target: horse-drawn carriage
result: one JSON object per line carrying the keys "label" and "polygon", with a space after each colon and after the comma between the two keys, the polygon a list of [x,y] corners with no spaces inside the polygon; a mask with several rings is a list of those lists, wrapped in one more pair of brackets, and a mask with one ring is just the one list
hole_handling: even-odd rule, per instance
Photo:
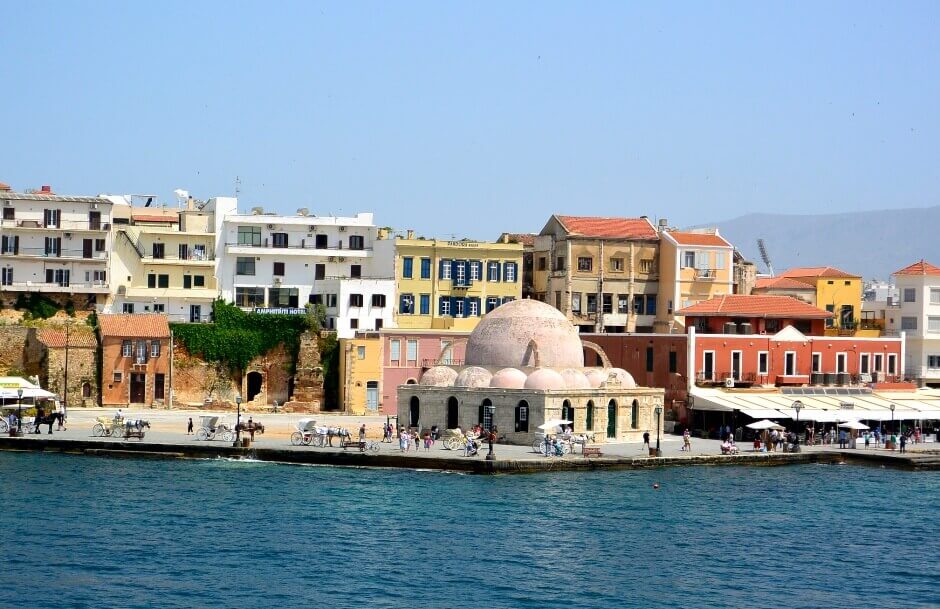
{"label": "horse-drawn carriage", "polygon": [[235,434],[234,430],[226,422],[224,416],[205,415],[200,417],[200,426],[195,435],[196,440],[212,440],[233,441]]}
{"label": "horse-drawn carriage", "polygon": [[91,430],[94,437],[120,437],[124,432],[124,425],[125,419],[122,417],[116,417],[112,418],[103,416],[96,418],[96,422]]}
{"label": "horse-drawn carriage", "polygon": [[292,433],[290,438],[291,444],[296,446],[301,445],[322,447],[326,445],[328,428],[317,425],[315,420],[311,419],[303,419],[297,422],[295,431]]}
{"label": "horse-drawn carriage", "polygon": [[125,420],[122,432],[123,439],[137,438],[142,441],[145,435],[145,430],[150,428],[149,421],[138,419],[136,420]]}

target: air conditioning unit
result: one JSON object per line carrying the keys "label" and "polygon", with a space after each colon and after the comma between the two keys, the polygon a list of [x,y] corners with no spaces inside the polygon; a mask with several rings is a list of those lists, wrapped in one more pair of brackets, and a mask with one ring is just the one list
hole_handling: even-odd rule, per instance
{"label": "air conditioning unit", "polygon": [[267,227],[269,230],[273,230],[275,227],[276,226],[272,224],[268,224]]}
{"label": "air conditioning unit", "polygon": [[328,262],[335,262],[335,257],[331,256],[327,258]]}
{"label": "air conditioning unit", "polygon": [[735,379],[732,377],[727,377],[724,382],[724,386],[727,388],[733,388],[735,385]]}
{"label": "air conditioning unit", "polygon": [[279,278],[274,278],[273,281],[273,285],[278,286],[282,285],[281,284],[281,279]]}
{"label": "air conditioning unit", "polygon": [[341,263],[346,261],[346,258],[344,257],[339,257],[338,261],[341,262]]}
{"label": "air conditioning unit", "polygon": [[72,237],[72,233],[70,232],[65,232],[64,235],[66,238],[70,238]]}
{"label": "air conditioning unit", "polygon": [[346,226],[339,226],[339,232],[345,232],[346,230]]}

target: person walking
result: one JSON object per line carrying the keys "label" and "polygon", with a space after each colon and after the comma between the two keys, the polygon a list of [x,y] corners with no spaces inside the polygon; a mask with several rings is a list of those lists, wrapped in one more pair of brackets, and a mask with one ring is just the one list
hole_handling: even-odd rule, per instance
{"label": "person walking", "polygon": [[186,434],[189,435],[193,433],[194,426],[192,417],[188,418],[187,430]]}
{"label": "person walking", "polygon": [[358,437],[359,442],[362,443],[365,441],[366,437],[366,427],[363,423],[360,427]]}
{"label": "person walking", "polygon": [[643,444],[647,452],[650,447],[650,435],[649,431],[645,431],[643,434]]}
{"label": "person walking", "polygon": [[683,431],[683,445],[682,450],[684,451],[691,452],[691,436],[690,431],[688,428]]}
{"label": "person walking", "polygon": [[847,448],[847,444],[848,436],[847,432],[844,429],[839,431],[839,446],[841,450]]}
{"label": "person walking", "polygon": [[905,434],[901,434],[899,440],[900,444],[900,448],[899,452],[901,453],[905,453],[906,452],[906,448],[907,438]]}

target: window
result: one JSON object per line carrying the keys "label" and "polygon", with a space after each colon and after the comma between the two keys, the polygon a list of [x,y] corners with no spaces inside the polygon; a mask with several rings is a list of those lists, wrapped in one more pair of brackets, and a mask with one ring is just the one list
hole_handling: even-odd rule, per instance
{"label": "window", "polygon": [[884,355],[879,353],[875,353],[873,359],[873,370],[876,372],[883,372],[884,368],[883,366],[884,362]]}
{"label": "window", "polygon": [[327,235],[319,234],[315,236],[315,249],[328,249],[328,239]]}
{"label": "window", "polygon": [[349,307],[359,307],[363,306],[363,294],[353,293],[349,297]]}
{"label": "window", "polygon": [[940,304],[940,289],[934,288],[930,288],[930,304]]}
{"label": "window", "polygon": [[669,373],[677,373],[678,369],[677,362],[677,351],[669,351]]}
{"label": "window", "polygon": [[592,261],[593,261],[591,257],[578,257],[578,272],[592,272]]}
{"label": "window", "polygon": [[901,330],[917,330],[917,317],[909,316],[903,316],[901,319]]}
{"label": "window", "polygon": [[610,258],[610,270],[613,272],[623,272],[624,268],[624,258]]}
{"label": "window", "polygon": [[161,347],[159,341],[151,341],[150,348],[150,358],[156,358],[160,356]]}
{"label": "window", "polygon": [[390,341],[390,362],[397,365],[400,360],[400,352],[401,344],[400,340],[395,339]]}
{"label": "window", "polygon": [[561,310],[561,293],[560,291],[556,291],[554,292],[555,296],[555,308],[559,310]]}
{"label": "window", "polygon": [[597,313],[597,294],[587,294],[587,314]]}
{"label": "window", "polygon": [[[832,328],[834,325],[834,316],[826,319],[825,324],[827,328]],[[826,311],[830,313],[834,313],[835,309],[835,304],[826,305]],[[770,331],[769,327],[767,331]]]}
{"label": "window", "polygon": [[98,252],[102,252],[106,250],[106,240],[104,239],[95,239],[95,251]]}
{"label": "window", "polygon": [[122,373],[120,372],[114,372],[113,377],[113,382],[116,383],[121,383],[122,381]]}
{"label": "window", "polygon": [[464,261],[456,261],[456,264],[454,264],[456,275],[452,277],[455,286],[467,286],[467,275],[466,271],[467,271],[466,265]]}
{"label": "window", "polygon": [[431,269],[432,267],[430,258],[421,258],[421,268],[420,275],[421,279],[431,279]]}
{"label": "window", "polygon": [[357,264],[352,264],[350,267],[350,278],[361,278],[362,274],[361,269],[361,265]]}
{"label": "window", "polygon": [[129,340],[122,340],[122,357],[132,357],[132,342]]}
{"label": "window", "polygon": [[44,212],[44,223],[45,227],[50,228],[54,228],[60,226],[61,211],[57,209],[45,209]]}
{"label": "window", "polygon": [[633,312],[638,315],[642,313],[643,309],[643,295],[634,295],[633,308]]}
{"label": "window", "polygon": [[360,360],[364,360],[366,355],[366,348],[367,347],[359,345],[361,346],[357,346],[357,358]]}
{"label": "window", "polygon": [[402,260],[402,277],[409,279],[413,277],[413,257],[403,257]]}
{"label": "window", "polygon": [[870,374],[870,354],[864,353],[860,355],[859,374]]}
{"label": "window", "polygon": [[451,265],[452,261],[448,259],[442,259],[439,264],[440,264],[439,275],[439,279],[451,279]]}
{"label": "window", "polygon": [[[525,400],[521,400],[515,408],[514,426],[515,432],[528,432],[529,426],[528,412],[529,408],[528,404]],[[489,409],[487,409],[488,414]]]}
{"label": "window", "polygon": [[646,315],[656,315],[657,298],[656,294],[646,295]]}
{"label": "window", "polygon": [[468,317],[475,317],[479,316],[479,299],[475,298],[470,298],[469,300]]}
{"label": "window", "polygon": [[916,302],[916,288],[904,288],[903,293],[903,302],[907,302],[911,303]]}
{"label": "window", "polygon": [[413,294],[400,294],[399,314],[414,314],[414,298]]}
{"label": "window", "polygon": [[512,283],[517,281],[517,269],[518,265],[514,262],[505,262],[504,265],[504,276],[503,278],[505,282]]}
{"label": "window", "polygon": [[134,314],[135,310],[135,306],[134,303],[123,303],[122,306],[122,313],[127,314]]}
{"label": "window", "polygon": [[15,209],[12,207],[3,207],[3,220],[15,220]]}
{"label": "window", "polygon": [[618,303],[617,312],[620,314],[624,314],[629,313],[629,304],[628,295],[624,294],[618,294]]}
{"label": "window", "polygon": [[183,288],[186,289],[190,289],[192,286],[192,277],[188,275],[184,275],[183,280]]}
{"label": "window", "polygon": [[928,355],[928,368],[940,368],[940,355]]}
{"label": "window", "polygon": [[310,294],[308,297],[308,303],[316,305],[323,304],[323,294]]}
{"label": "window", "polygon": [[2,254],[18,254],[18,246],[19,236],[12,236],[2,235]]}
{"label": "window", "polygon": [[238,245],[249,246],[261,246],[261,228],[253,226],[240,226],[238,229]]}
{"label": "window", "polygon": [[926,320],[928,321],[927,328],[927,332],[940,332],[940,317],[935,316],[931,316]]}
{"label": "window", "polygon": [[6,267],[2,269],[2,281],[0,281],[0,285],[13,285],[13,268]]}
{"label": "window", "polygon": [[683,261],[682,268],[695,268],[696,264],[696,256],[694,251],[687,251],[683,253]]}
{"label": "window", "polygon": [[158,274],[157,277],[157,286],[160,288],[169,288],[169,274]]}
{"label": "window", "polygon": [[609,293],[604,293],[602,296],[602,312],[606,314],[611,314],[613,311],[613,295]]}
{"label": "window", "polygon": [[236,262],[236,275],[255,276],[255,259],[252,257],[237,257]]}
{"label": "window", "polygon": [[325,279],[325,264],[315,264],[315,280],[321,280]]}
{"label": "window", "polygon": [[268,291],[268,302],[270,307],[299,307],[299,288],[270,288]]}
{"label": "window", "polygon": [[653,268],[653,259],[641,259],[639,264],[640,272],[645,274],[652,273],[654,269]]}
{"label": "window", "polygon": [[646,372],[653,372],[654,364],[654,349],[651,345],[646,348]]}
{"label": "window", "polygon": [[288,248],[288,234],[283,232],[276,232],[271,234],[272,243],[272,247],[281,248]]}
{"label": "window", "polygon": [[843,373],[847,372],[846,366],[847,358],[847,353],[841,352],[836,354],[836,373]]}
{"label": "window", "polygon": [[285,276],[285,262],[273,262],[273,276]]}
{"label": "window", "polygon": [[386,306],[386,296],[383,294],[373,294],[372,296],[371,303],[372,307],[382,308]]}
{"label": "window", "polygon": [[[631,429],[639,429],[639,405],[637,400],[633,400],[631,410]],[[613,403],[613,399],[611,402]]]}
{"label": "window", "polygon": [[416,362],[418,357],[418,341],[414,339],[409,339],[406,346],[407,350],[406,354],[408,362]]}
{"label": "window", "polygon": [[152,289],[156,288],[156,274],[151,273],[147,275],[147,279],[148,287]]}
{"label": "window", "polygon": [[470,277],[471,281],[478,281],[481,279],[482,263],[481,261],[470,261]]}
{"label": "window", "polygon": [[768,352],[762,351],[758,353],[758,375],[768,375],[769,372],[768,367]]}
{"label": "window", "polygon": [[462,298],[454,298],[453,301],[453,317],[465,317],[465,300]]}
{"label": "window", "polygon": [[556,259],[556,264],[553,270],[558,271],[565,271],[565,256],[557,256]]}
{"label": "window", "polygon": [[888,365],[887,374],[892,375],[897,374],[897,354],[888,354],[888,361],[887,359]]}
{"label": "window", "polygon": [[357,235],[353,235],[349,237],[349,249],[354,250],[364,250],[364,237]]}
{"label": "window", "polygon": [[487,281],[494,282],[498,282],[500,277],[500,263],[497,261],[490,261],[487,265]]}
{"label": "window", "polygon": [[265,292],[263,287],[235,287],[235,304],[240,307],[265,307]]}
{"label": "window", "polygon": [[[581,305],[582,293],[576,292],[571,295],[572,308],[572,312],[580,314],[581,312]],[[560,292],[556,294],[560,296]]]}
{"label": "window", "polygon": [[55,238],[45,237],[45,256],[61,256],[61,238]]}
{"label": "window", "polygon": [[194,276],[193,277],[193,283],[194,287],[205,287],[205,277],[202,275],[196,275]]}
{"label": "window", "polygon": [[154,304],[153,305],[153,312],[156,313],[165,313],[165,305],[163,304],[156,303]]}
{"label": "window", "polygon": [[715,257],[715,269],[725,269],[725,262],[726,254],[723,252],[716,252]]}
{"label": "window", "polygon": [[498,307],[500,303],[498,297],[488,297],[486,301],[486,314]]}
{"label": "window", "polygon": [[327,308],[336,308],[338,299],[335,293],[326,294],[326,304]]}
{"label": "window", "polygon": [[821,372],[821,353],[817,352],[812,353],[812,372],[817,373]]}
{"label": "window", "polygon": [[152,246],[152,257],[155,259],[165,259],[165,244],[161,243],[153,243]]}
{"label": "window", "polygon": [[789,351],[785,353],[784,364],[784,376],[792,376],[796,375],[796,352]]}
{"label": "window", "polygon": [[541,256],[538,260],[538,270],[541,271],[545,271],[547,267],[547,259],[545,256]]}
{"label": "window", "polygon": [[450,316],[451,314],[450,302],[451,302],[449,297],[440,297],[440,316]]}
{"label": "window", "polygon": [[178,258],[181,260],[185,260],[189,259],[189,253],[188,244],[178,244]]}
{"label": "window", "polygon": [[359,327],[359,319],[357,318],[351,318],[350,321],[350,328],[353,329],[358,329]]}
{"label": "window", "polygon": [[106,281],[107,272],[102,270],[103,271],[93,271],[92,277],[96,285],[103,285]]}
{"label": "window", "polygon": [[422,315],[430,315],[430,294],[421,294],[419,298],[419,313]]}

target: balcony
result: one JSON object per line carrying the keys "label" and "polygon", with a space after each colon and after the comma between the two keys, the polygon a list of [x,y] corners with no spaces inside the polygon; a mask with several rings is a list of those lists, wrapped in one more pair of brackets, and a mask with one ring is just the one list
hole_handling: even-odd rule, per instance
{"label": "balcony", "polygon": [[203,265],[214,265],[215,257],[214,252],[208,251],[207,252],[199,254],[190,251],[188,255],[182,257],[177,254],[160,256],[146,255],[141,257],[142,262],[153,264],[180,264],[196,266]]}
{"label": "balcony", "polygon": [[49,231],[99,232],[108,232],[111,228],[111,224],[107,222],[83,220],[63,220],[54,225],[45,225],[42,219],[4,219],[0,225],[4,229],[22,229],[26,231],[34,230]]}
{"label": "balcony", "polygon": [[367,258],[373,255],[373,248],[352,249],[336,247],[316,248],[314,244],[303,242],[299,245],[277,246],[272,245],[269,239],[265,239],[261,244],[225,243],[226,251],[231,254],[254,255],[267,254],[286,255],[315,256],[337,259],[332,261],[336,261],[340,258]]}
{"label": "balcony", "polygon": [[0,286],[0,290],[6,291],[25,292],[59,293],[107,294],[111,291],[107,282],[70,282],[63,284],[52,282],[46,282],[29,281],[25,282],[14,282]]}
{"label": "balcony", "polygon": [[712,281],[716,279],[717,273],[715,269],[707,269],[695,268],[695,280],[701,280]]}
{"label": "balcony", "polygon": [[711,377],[707,377],[703,371],[696,374],[696,385],[700,386],[715,385],[726,385],[728,379],[734,379],[734,385],[738,387],[745,386],[751,386],[757,382],[757,375],[752,372],[734,374],[733,372],[721,372],[715,371]]}
{"label": "balcony", "polygon": [[20,247],[13,251],[0,251],[0,256],[7,258],[46,259],[65,261],[85,261],[94,263],[101,262],[107,262],[108,258],[108,251],[96,252],[92,252],[91,256],[86,256],[82,250],[63,250],[61,254],[53,252],[47,252],[43,247],[35,248]]}

